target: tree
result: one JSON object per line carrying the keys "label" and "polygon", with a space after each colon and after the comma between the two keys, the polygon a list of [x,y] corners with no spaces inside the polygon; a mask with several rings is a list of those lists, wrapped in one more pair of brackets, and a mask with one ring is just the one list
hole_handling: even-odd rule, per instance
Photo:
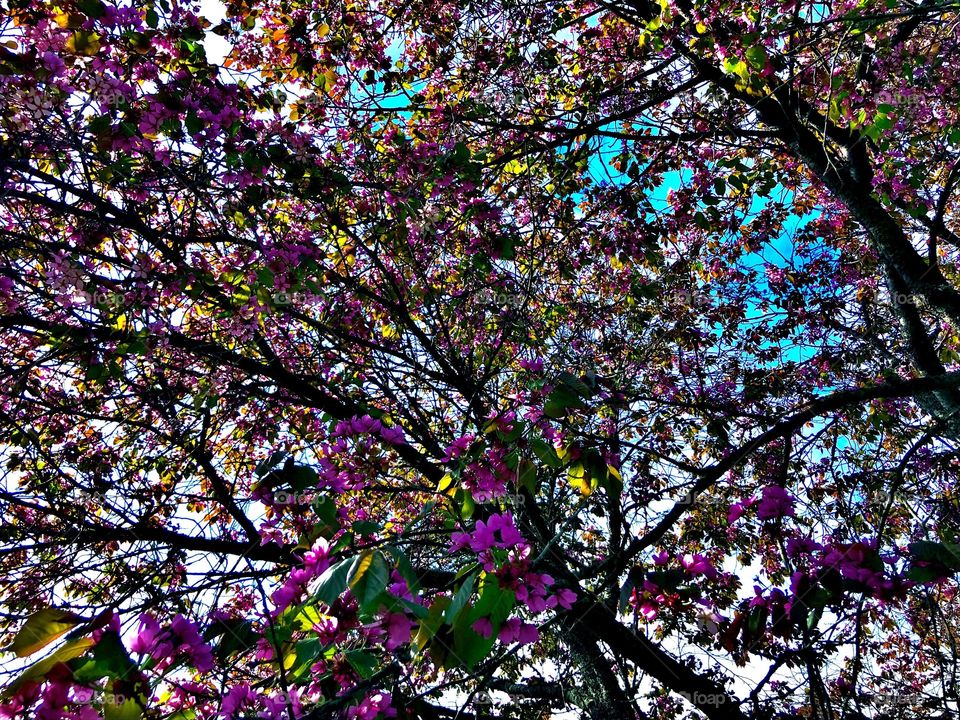
{"label": "tree", "polygon": [[956,495],[960,338],[956,201],[960,116],[957,4],[948,2],[738,3],[668,2],[228,2],[225,19],[180,3],[8,0],[3,5],[0,293],[3,375],[2,603],[12,662],[0,716],[48,719],[487,717],[775,718],[951,717],[957,712],[956,575],[960,568]]}

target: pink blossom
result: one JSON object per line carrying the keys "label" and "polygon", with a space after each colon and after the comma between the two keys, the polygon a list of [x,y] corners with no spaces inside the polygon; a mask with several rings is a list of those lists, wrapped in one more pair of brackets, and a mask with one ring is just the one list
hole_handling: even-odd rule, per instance
{"label": "pink blossom", "polygon": [[758,508],[758,517],[763,520],[767,520],[787,516],[792,516],[795,514],[793,506],[795,499],[786,489],[780,486],[775,485],[765,487],[762,491],[761,499]]}
{"label": "pink blossom", "polygon": [[681,560],[681,564],[687,571],[693,575],[704,575],[710,579],[715,579],[718,575],[716,570],[707,558],[700,554],[691,555],[687,553]]}
{"label": "pink blossom", "polygon": [[514,617],[507,620],[501,627],[498,638],[503,644],[508,644],[516,641],[521,644],[529,644],[537,642],[539,638],[539,633],[537,627],[531,624],[525,623],[518,618]]}
{"label": "pink blossom", "polygon": [[383,627],[387,634],[387,639],[384,646],[389,652],[409,642],[413,625],[410,619],[404,613],[389,613],[384,617]]}
{"label": "pink blossom", "polygon": [[256,704],[258,700],[258,696],[247,683],[234,686],[224,695],[221,706],[221,716],[227,719],[231,720],[236,717],[240,711],[249,709]]}
{"label": "pink blossom", "polygon": [[483,617],[475,621],[471,626],[475,632],[485,638],[489,638],[493,632],[493,626],[491,621],[489,618]]}

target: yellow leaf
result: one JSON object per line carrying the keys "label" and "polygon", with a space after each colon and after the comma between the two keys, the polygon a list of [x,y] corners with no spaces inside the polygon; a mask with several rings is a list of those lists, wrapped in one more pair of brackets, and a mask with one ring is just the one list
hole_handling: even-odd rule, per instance
{"label": "yellow leaf", "polygon": [[41,649],[57,639],[74,627],[82,623],[83,619],[69,611],[53,608],[45,608],[29,616],[24,625],[17,633],[12,643],[8,649],[13,652],[19,657],[26,657]]}
{"label": "yellow leaf", "polygon": [[320,612],[314,606],[306,606],[300,610],[294,620],[300,629],[306,631],[311,629],[315,625],[321,624],[325,620],[331,617]]}
{"label": "yellow leaf", "polygon": [[82,30],[76,30],[67,41],[66,45],[66,49],[70,52],[80,55],[89,56],[95,55],[101,48],[99,35],[90,31]]}
{"label": "yellow leaf", "polygon": [[330,26],[326,23],[322,23],[317,27],[316,31],[319,38],[323,38],[328,34],[330,30]]}
{"label": "yellow leaf", "polygon": [[363,578],[374,562],[374,552],[368,551],[362,554],[354,566],[348,583],[350,588],[354,588]]}
{"label": "yellow leaf", "polygon": [[440,493],[444,493],[452,496],[454,493],[454,485],[455,485],[453,476],[449,473],[446,473],[441,479],[438,485],[437,492]]}
{"label": "yellow leaf", "polygon": [[76,29],[80,27],[86,19],[82,14],[76,13],[58,12],[53,18],[56,24],[62,28]]}
{"label": "yellow leaf", "polygon": [[324,89],[329,91],[332,87],[338,80],[338,75],[333,69],[329,69],[323,73],[324,83]]}
{"label": "yellow leaf", "polygon": [[126,686],[121,685],[114,680],[108,687],[110,692],[106,694],[103,706],[103,714],[104,720],[141,720],[145,708],[146,698],[142,695],[135,697],[129,695],[129,690],[124,692]]}
{"label": "yellow leaf", "polygon": [[586,469],[582,463],[578,463],[568,468],[568,480],[572,486],[585,496],[591,495],[598,485],[596,479],[591,476],[590,472]]}
{"label": "yellow leaf", "polygon": [[57,665],[68,661],[81,655],[88,649],[94,646],[95,642],[90,638],[79,638],[66,643],[52,654],[30,666],[24,671],[0,693],[0,698],[5,699],[13,695],[20,686],[25,682],[42,678]]}

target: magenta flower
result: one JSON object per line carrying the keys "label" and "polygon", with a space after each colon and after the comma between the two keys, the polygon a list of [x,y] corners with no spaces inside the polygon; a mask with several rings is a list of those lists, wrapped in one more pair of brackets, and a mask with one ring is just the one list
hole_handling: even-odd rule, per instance
{"label": "magenta flower", "polygon": [[411,641],[410,640],[413,624],[409,618],[403,613],[388,613],[384,618],[383,627],[386,632],[387,638],[384,646],[389,652]]}
{"label": "magenta flower", "polygon": [[523,644],[530,644],[536,642],[539,638],[539,633],[537,627],[531,624],[525,623],[518,618],[514,617],[507,620],[502,626],[498,635],[498,639],[505,644],[516,642]]}
{"label": "magenta flower", "polygon": [[388,717],[396,717],[396,710],[391,707],[392,699],[391,693],[385,692],[378,692],[364,698],[359,704],[348,709],[346,717],[350,720],[374,720],[381,715]]}
{"label": "magenta flower", "polygon": [[168,628],[162,629],[158,622],[150,615],[145,614],[140,617],[140,627],[137,636],[131,641],[130,650],[137,654],[149,654],[156,662],[159,669],[165,669],[181,658],[185,658],[193,667],[202,672],[210,671],[214,665],[211,647],[203,641],[194,622],[179,614],[173,618]]}
{"label": "magenta flower", "polygon": [[493,632],[493,626],[491,620],[485,617],[482,617],[475,621],[470,627],[478,634],[485,638],[489,638]]}
{"label": "magenta flower", "polygon": [[732,524],[742,516],[748,508],[756,504],[757,499],[752,497],[749,499],[739,503],[735,503],[729,506],[727,517],[727,521]]}
{"label": "magenta flower", "polygon": [[230,720],[237,717],[238,713],[250,709],[257,704],[259,697],[251,688],[248,684],[241,684],[232,687],[224,696],[221,707],[221,713],[222,717]]}
{"label": "magenta flower", "polygon": [[448,445],[444,450],[443,462],[449,462],[454,459],[459,458],[467,449],[476,436],[469,434],[458,438]]}
{"label": "magenta flower", "polygon": [[523,543],[523,538],[515,526],[512,513],[507,512],[500,515],[492,515],[489,521],[489,526],[500,533],[500,541],[497,545],[504,548],[509,548]]}
{"label": "magenta flower", "polygon": [[557,603],[559,606],[565,609],[571,609],[577,598],[576,592],[566,588],[563,588],[556,593]]}
{"label": "magenta flower", "polygon": [[681,558],[681,564],[683,568],[693,575],[704,575],[710,579],[715,579],[718,575],[716,570],[707,558],[700,554],[689,555],[688,553]]}
{"label": "magenta flower", "polygon": [[793,505],[796,499],[783,487],[774,485],[765,487],[762,491],[761,499],[758,508],[758,517],[763,520],[767,520],[787,516],[793,516],[795,513]]}

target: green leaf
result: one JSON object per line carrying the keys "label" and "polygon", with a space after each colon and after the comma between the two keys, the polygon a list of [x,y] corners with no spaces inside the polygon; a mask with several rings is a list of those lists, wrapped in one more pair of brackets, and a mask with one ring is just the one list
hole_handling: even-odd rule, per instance
{"label": "green leaf", "polygon": [[294,652],[286,656],[284,666],[289,671],[291,679],[298,679],[306,676],[320,657],[323,649],[320,639],[316,637],[298,641],[294,648]]}
{"label": "green leaf", "polygon": [[378,550],[365,552],[357,557],[350,571],[349,580],[349,586],[353,594],[364,609],[368,609],[386,587],[389,581],[390,571],[383,554]]}
{"label": "green leaf", "polygon": [[381,528],[381,524],[370,520],[361,520],[353,523],[352,528],[357,535],[369,535],[378,532]]}
{"label": "green leaf", "polygon": [[370,679],[375,673],[378,666],[378,662],[376,656],[368,652],[360,650],[349,650],[344,653],[345,658],[363,679]]}
{"label": "green leaf", "polygon": [[139,720],[143,717],[146,701],[145,697],[132,697],[129,692],[124,692],[130,685],[113,682],[107,685],[109,692],[103,705],[103,714],[104,720]]}
{"label": "green leaf", "polygon": [[403,551],[395,546],[387,546],[386,549],[392,556],[397,570],[407,583],[408,588],[415,596],[419,591],[420,583],[412,565]]}
{"label": "green leaf", "polygon": [[320,497],[315,498],[311,506],[319,521],[316,526],[316,530],[318,534],[328,538],[334,534],[339,528],[339,524],[337,518],[337,507],[333,500],[329,497],[325,495]]}
{"label": "green leaf", "polygon": [[300,491],[315,487],[318,483],[319,479],[317,472],[311,467],[303,465],[297,465],[288,473],[287,478],[293,490]]}
{"label": "green leaf", "polygon": [[457,492],[457,496],[460,498],[461,508],[461,514],[464,519],[470,519],[474,514],[476,507],[475,501],[471,492],[467,490],[462,490]]}
{"label": "green leaf", "polygon": [[54,608],[45,608],[30,615],[23,626],[17,633],[13,641],[7,650],[15,653],[17,657],[26,657],[50,644],[76,626],[85,620],[71,611]]}
{"label": "green leaf", "polygon": [[452,624],[457,618],[468,602],[472,594],[477,575],[472,573],[461,585],[445,613],[444,618],[445,622]]}
{"label": "green leaf", "polygon": [[524,488],[529,491],[531,495],[536,495],[538,487],[537,478],[537,470],[536,465],[527,460],[522,460],[517,471],[517,483],[519,487]]}
{"label": "green leaf", "polygon": [[570,467],[567,472],[568,481],[572,487],[576,489],[584,496],[589,496],[597,489],[599,482],[597,478],[588,468],[583,462],[578,462]]}
{"label": "green leaf", "polygon": [[421,620],[418,630],[414,638],[414,642],[419,649],[423,650],[435,635],[443,622],[444,613],[452,600],[446,596],[440,596],[435,599],[431,605],[427,616]]}
{"label": "green leaf", "polygon": [[250,648],[256,645],[259,636],[254,632],[252,624],[249,620],[237,618],[238,619],[224,619],[213,622],[205,631],[203,637],[205,641],[210,642],[220,636],[220,642],[215,646],[214,653],[219,659],[224,660],[233,654]]}
{"label": "green leaf", "polygon": [[13,681],[5,687],[0,695],[0,699],[6,699],[13,695],[22,684],[28,681],[41,679],[55,667],[61,663],[65,663],[81,655],[95,644],[92,638],[78,638],[67,642],[50,655],[29,666]]}
{"label": "green leaf", "polygon": [[560,383],[585,398],[589,398],[593,396],[593,390],[583,380],[569,372],[564,371],[559,374],[558,379]]}
{"label": "green leaf", "polygon": [[80,663],[73,673],[75,679],[81,682],[89,682],[106,678],[123,680],[131,678],[136,670],[136,666],[127,653],[117,632],[106,629],[91,653],[92,657],[85,662]]}
{"label": "green leaf", "polygon": [[317,590],[314,594],[315,599],[330,605],[346,590],[351,571],[356,558],[346,558],[329,567],[320,577]]}
{"label": "green leaf", "polygon": [[468,161],[471,155],[470,151],[463,142],[457,142],[450,157],[458,164],[462,164]]}
{"label": "green leaf", "polygon": [[496,627],[509,616],[516,602],[516,596],[512,591],[501,588],[496,576],[483,572],[480,577],[480,583],[479,588],[480,596],[478,600],[473,606],[470,612],[462,617],[468,617],[471,623],[482,617],[489,617]]}
{"label": "green leaf", "polygon": [[536,457],[542,462],[549,467],[557,469],[563,467],[563,460],[558,456],[554,447],[545,441],[540,439],[533,439],[529,442]]}
{"label": "green leaf", "polygon": [[576,391],[569,387],[564,385],[560,385],[553,390],[548,397],[544,409],[544,414],[548,417],[555,418],[562,418],[572,409],[585,409],[586,406]]}
{"label": "green leaf", "polygon": [[204,127],[204,123],[192,109],[186,115],[184,119],[184,125],[189,134],[194,134],[201,132]]}
{"label": "green leaf", "polygon": [[932,582],[943,577],[943,570],[933,566],[912,566],[906,573],[907,578],[921,584]]}
{"label": "green leaf", "polygon": [[671,570],[651,571],[646,574],[647,579],[663,589],[670,591],[674,591],[683,582],[687,579],[687,575],[684,571],[676,569]]}
{"label": "green leaf", "polygon": [[762,70],[766,65],[768,58],[767,52],[764,47],[757,45],[747,49],[746,53],[746,57],[749,63],[757,70]]}
{"label": "green leaf", "polygon": [[489,638],[484,638],[472,629],[467,613],[461,616],[461,620],[454,625],[454,652],[458,660],[469,669],[473,668],[490,653],[496,640],[498,627],[494,629]]}
{"label": "green leaf", "polygon": [[908,545],[908,551],[915,560],[938,563],[950,569],[960,571],[960,545],[951,543],[942,543],[930,541],[917,541]]}
{"label": "green leaf", "polygon": [[874,126],[882,130],[888,130],[894,127],[894,121],[890,118],[884,115],[879,116],[875,119]]}
{"label": "green leaf", "polygon": [[750,634],[756,636],[765,628],[768,614],[768,610],[764,607],[755,607],[749,616],[747,626]]}

